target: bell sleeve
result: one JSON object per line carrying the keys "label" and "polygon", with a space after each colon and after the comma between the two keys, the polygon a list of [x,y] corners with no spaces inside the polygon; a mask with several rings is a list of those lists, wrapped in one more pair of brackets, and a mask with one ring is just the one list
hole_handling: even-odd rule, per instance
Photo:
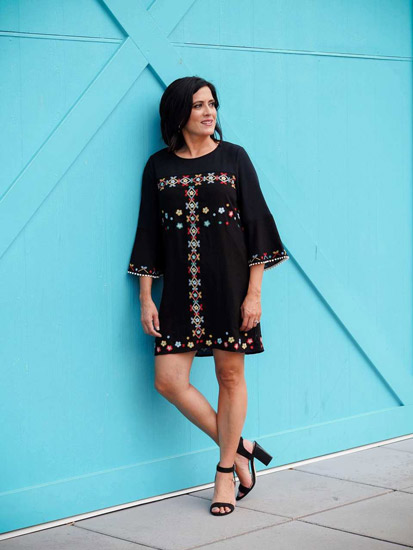
{"label": "bell sleeve", "polygon": [[257,174],[251,160],[244,148],[240,146],[237,159],[238,185],[237,189],[239,209],[248,253],[248,266],[264,263],[264,271],[274,267],[289,259],[288,255],[283,245],[273,216],[269,209],[262,192]]}
{"label": "bell sleeve", "polygon": [[161,223],[156,182],[154,175],[151,156],[145,166],[142,177],[140,206],[136,232],[127,272],[132,275],[143,276],[148,276],[154,278],[158,278],[164,275],[163,252],[161,227]]}

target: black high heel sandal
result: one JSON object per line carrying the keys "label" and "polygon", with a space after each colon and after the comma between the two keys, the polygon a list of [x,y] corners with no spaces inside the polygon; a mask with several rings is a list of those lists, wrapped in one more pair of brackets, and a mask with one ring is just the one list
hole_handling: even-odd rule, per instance
{"label": "black high heel sandal", "polygon": [[[213,502],[210,507],[210,511],[212,515],[219,516],[223,515],[221,516],[227,515],[233,512],[235,507],[232,503],[222,502]],[[236,482],[235,477],[235,465],[234,463],[232,467],[221,467],[219,463],[218,462],[216,469],[220,472],[231,473],[232,471],[234,478],[234,486]],[[212,509],[216,507],[230,507],[230,512],[224,511],[224,513],[218,512],[212,512]],[[216,478],[216,473],[215,475],[215,480]]]}
{"label": "black high heel sandal", "polygon": [[[252,452],[250,452],[244,447],[243,442],[243,438],[241,435],[238,447],[237,452],[251,461],[251,468],[250,472],[252,477],[252,484],[249,488],[245,486],[240,483],[238,489],[238,493],[236,497],[237,502],[243,498],[252,490],[255,485],[256,481],[256,473],[254,461],[254,457],[261,462],[266,465],[270,463],[273,457],[267,452],[254,440],[254,446]],[[241,496],[239,496],[239,492],[245,493]]]}

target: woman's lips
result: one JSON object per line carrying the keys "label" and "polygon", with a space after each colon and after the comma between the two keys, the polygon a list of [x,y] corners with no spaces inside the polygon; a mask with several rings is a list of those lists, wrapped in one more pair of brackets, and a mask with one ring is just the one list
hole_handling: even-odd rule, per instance
{"label": "woman's lips", "polygon": [[201,123],[205,125],[210,126],[213,124],[213,120],[209,120],[211,121],[202,121]]}

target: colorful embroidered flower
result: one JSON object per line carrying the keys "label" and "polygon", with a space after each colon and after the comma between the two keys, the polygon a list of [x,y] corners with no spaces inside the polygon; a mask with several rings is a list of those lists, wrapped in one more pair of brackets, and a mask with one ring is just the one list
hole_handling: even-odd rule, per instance
{"label": "colorful embroidered flower", "polygon": [[209,208],[207,206],[203,208],[202,211],[204,213],[208,213],[209,212]]}

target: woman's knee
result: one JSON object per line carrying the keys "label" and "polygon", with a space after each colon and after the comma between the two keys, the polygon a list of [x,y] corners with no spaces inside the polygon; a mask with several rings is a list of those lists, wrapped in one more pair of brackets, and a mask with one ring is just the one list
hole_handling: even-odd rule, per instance
{"label": "woman's knee", "polygon": [[237,388],[241,384],[245,383],[244,372],[244,365],[243,360],[237,357],[233,359],[230,356],[226,361],[222,361],[216,364],[216,374],[218,382],[220,386],[230,390]]}
{"label": "woman's knee", "polygon": [[156,356],[155,365],[155,374],[154,387],[159,393],[165,396],[173,396],[189,387],[189,374],[192,361],[188,353],[183,354],[176,354],[169,356]]}

